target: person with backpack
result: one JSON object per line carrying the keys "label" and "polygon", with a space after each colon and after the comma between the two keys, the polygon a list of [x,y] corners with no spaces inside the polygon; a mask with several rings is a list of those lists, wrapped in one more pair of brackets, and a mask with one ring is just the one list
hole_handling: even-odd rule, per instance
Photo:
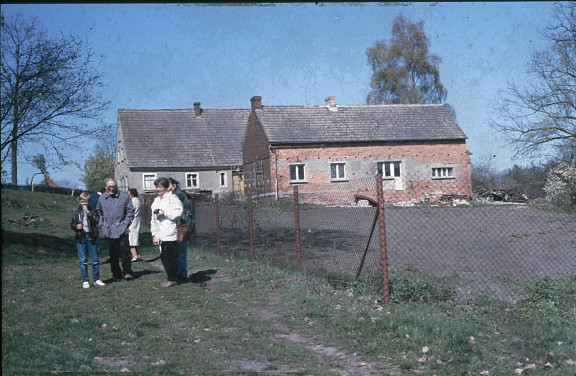
{"label": "person with backpack", "polygon": [[168,189],[180,199],[183,207],[183,211],[181,216],[177,223],[179,228],[180,235],[179,235],[177,252],[178,256],[178,279],[181,283],[188,279],[187,251],[189,239],[193,231],[195,222],[194,215],[194,210],[190,196],[185,191],[180,188],[180,184],[175,178],[168,178],[170,185]]}

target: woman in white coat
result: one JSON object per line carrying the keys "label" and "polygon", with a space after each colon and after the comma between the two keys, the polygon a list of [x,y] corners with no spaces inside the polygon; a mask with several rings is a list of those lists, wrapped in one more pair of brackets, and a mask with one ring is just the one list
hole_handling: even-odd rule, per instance
{"label": "woman in white coat", "polygon": [[167,275],[167,281],[162,284],[162,287],[170,287],[177,284],[178,270],[177,247],[177,221],[183,213],[183,205],[178,197],[168,190],[169,186],[169,180],[163,176],[154,181],[157,196],[154,200],[151,207],[152,212],[151,225],[151,231],[153,244],[160,247],[161,256],[161,260]]}
{"label": "woman in white coat", "polygon": [[138,197],[138,191],[134,188],[128,189],[128,192],[135,210],[134,218],[129,228],[129,241],[130,249],[132,256],[132,262],[141,261],[142,259],[138,253],[139,247],[139,234],[141,218],[141,203]]}

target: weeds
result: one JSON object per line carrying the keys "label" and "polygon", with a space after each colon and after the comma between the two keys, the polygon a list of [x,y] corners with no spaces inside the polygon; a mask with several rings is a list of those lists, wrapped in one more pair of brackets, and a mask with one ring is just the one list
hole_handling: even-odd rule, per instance
{"label": "weeds", "polygon": [[[367,275],[355,281],[337,274],[308,274],[274,267],[263,262],[219,256],[201,249],[190,249],[188,261],[197,279],[170,289],[159,288],[166,275],[157,261],[158,252],[150,243],[148,233],[143,233],[141,253],[146,261],[134,264],[134,281],[112,283],[108,264],[101,267],[102,278],[110,284],[102,288],[82,289],[69,219],[69,206],[75,206],[75,199],[63,196],[62,202],[48,194],[18,192],[19,207],[10,207],[3,191],[2,202],[3,249],[2,270],[2,357],[3,375],[48,373],[119,373],[211,375],[266,374],[335,375],[337,358],[318,351],[316,344],[335,348],[351,357],[355,354],[381,374],[470,375],[573,375],[576,371],[576,353],[575,278],[533,280],[523,286],[530,298],[515,305],[480,296],[473,302],[461,302],[443,283],[415,273],[393,273],[391,280],[391,304],[383,304],[379,277]],[[32,229],[7,221],[22,214],[22,209],[47,218],[46,225]],[[293,335],[309,338],[312,345],[288,340]],[[361,375],[361,368],[345,372]]]}
{"label": "weeds", "polygon": [[555,280],[548,278],[535,279],[534,281],[520,283],[530,298],[519,303],[518,308],[524,315],[542,315],[550,317],[571,318],[576,320],[576,276],[573,276]]}

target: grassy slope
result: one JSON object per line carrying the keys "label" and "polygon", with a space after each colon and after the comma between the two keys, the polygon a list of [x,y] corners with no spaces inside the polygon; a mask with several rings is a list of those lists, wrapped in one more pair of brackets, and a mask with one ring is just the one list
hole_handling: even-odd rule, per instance
{"label": "grassy slope", "polygon": [[[576,374],[576,303],[574,278],[558,282],[542,280],[529,287],[535,299],[511,306],[489,300],[466,305],[441,294],[427,293],[434,298],[427,302],[409,302],[404,291],[402,302],[383,306],[377,297],[361,295],[362,285],[337,286],[333,283],[256,263],[222,257],[197,249],[189,251],[189,264],[194,273],[194,282],[167,289],[159,287],[165,275],[147,233],[142,232],[144,262],[134,264],[136,280],[109,284],[102,288],[82,289],[72,232],[69,228],[70,212],[77,204],[73,198],[60,195],[2,190],[2,357],[3,375],[48,372],[118,372],[124,370],[143,373],[216,375],[261,373],[315,375],[332,375],[344,370],[356,375],[399,373],[441,375],[468,374],[511,375],[518,369],[524,374],[571,375]],[[45,220],[26,225],[21,221],[8,221],[36,214]],[[103,265],[100,272],[104,280],[111,276],[109,265]],[[398,281],[397,288],[408,286],[415,281]],[[101,243],[102,260],[108,253]]]}

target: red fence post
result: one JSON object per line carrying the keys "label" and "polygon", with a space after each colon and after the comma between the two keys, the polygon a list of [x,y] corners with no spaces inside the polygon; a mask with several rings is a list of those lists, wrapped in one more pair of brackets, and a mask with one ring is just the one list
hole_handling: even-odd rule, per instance
{"label": "red fence post", "polygon": [[389,304],[390,298],[389,280],[388,267],[387,255],[386,240],[386,233],[384,212],[384,208],[383,185],[382,174],[377,174],[377,187],[378,209],[380,236],[381,259],[382,265],[383,291],[384,295],[384,302]]}
{"label": "red fence post", "polygon": [[220,227],[219,206],[219,194],[215,193],[215,201],[216,221],[216,237],[217,247],[217,251],[219,254],[221,250],[220,235]]}
{"label": "red fence post", "polygon": [[294,202],[295,224],[296,245],[297,257],[297,269],[301,271],[301,235],[300,231],[299,208],[299,204],[298,185],[294,185],[293,190],[294,188]]}
{"label": "red fence post", "polygon": [[250,260],[253,261],[254,259],[254,238],[253,229],[252,204],[251,189],[248,189],[248,221],[249,231],[250,253]]}

